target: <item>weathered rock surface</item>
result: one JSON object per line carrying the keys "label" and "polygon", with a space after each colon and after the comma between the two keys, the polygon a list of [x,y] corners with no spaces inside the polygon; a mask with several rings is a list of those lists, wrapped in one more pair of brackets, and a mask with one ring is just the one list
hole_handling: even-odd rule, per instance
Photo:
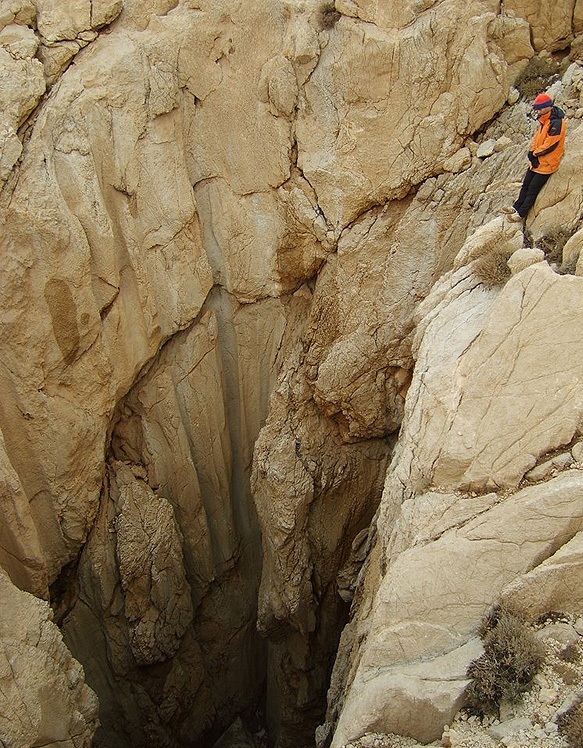
{"label": "weathered rock surface", "polygon": [[98,722],[97,716],[98,704],[96,696],[85,684],[83,670],[64,644],[61,633],[53,622],[52,612],[48,604],[15,587],[4,572],[0,572],[0,585],[2,604],[0,608],[0,736],[5,746],[59,745],[68,748],[89,748]]}
{"label": "weathered rock surface", "polygon": [[[344,226],[354,220],[367,205],[405,196],[411,186],[421,183],[457,151],[465,138],[493,115],[506,100],[509,84],[507,63],[497,42],[497,2],[483,2],[477,7],[462,3],[438,2],[417,9],[414,4],[341,2],[337,8],[347,15],[338,21],[322,54],[321,62],[305,87],[306,107],[298,119],[298,162],[317,195],[324,214],[335,225]],[[526,27],[522,18],[503,18],[508,31]],[[528,46],[523,53],[525,62],[532,54]],[[450,28],[456,28],[456,35],[449,35]],[[432,51],[442,49],[440,56]]]}
{"label": "weathered rock surface", "polygon": [[[353,639],[365,640],[350,656],[349,686],[331,745],[339,746],[370,731],[398,732],[426,742],[436,739],[448,720],[444,712],[439,720],[416,684],[401,682],[402,695],[375,709],[376,700],[415,662],[424,671],[434,659],[462,648],[473,635],[489,606],[506,593],[515,603],[519,589],[530,616],[554,609],[581,610],[577,595],[568,601],[564,582],[571,557],[577,569],[577,552],[566,546],[552,563],[556,550],[580,532],[583,519],[578,504],[583,479],[580,471],[559,463],[564,472],[539,485],[517,490],[526,472],[547,453],[573,441],[581,425],[580,387],[583,371],[572,346],[583,289],[575,276],[558,276],[542,261],[516,273],[502,289],[485,289],[473,273],[477,261],[497,243],[509,241],[508,254],[513,250],[514,230],[498,218],[475,233],[457,255],[454,269],[439,282],[419,308],[415,343],[416,365],[408,393],[403,427],[393,463],[388,472],[377,527],[380,548],[369,560],[373,600],[362,601],[358,617],[344,637],[348,653]],[[402,717],[407,711],[394,706],[404,698],[416,703],[415,719]],[[460,706],[464,685],[460,683],[447,702],[454,711]],[[510,493],[475,496],[486,489],[510,489]],[[541,358],[541,347],[550,354]]]}

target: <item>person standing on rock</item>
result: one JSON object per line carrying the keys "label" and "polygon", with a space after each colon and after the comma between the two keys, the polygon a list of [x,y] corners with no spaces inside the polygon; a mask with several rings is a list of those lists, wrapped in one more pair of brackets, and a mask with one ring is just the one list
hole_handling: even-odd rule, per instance
{"label": "person standing on rock", "polygon": [[555,106],[552,98],[547,93],[541,93],[534,98],[533,109],[539,124],[532,140],[528,156],[530,166],[523,180],[518,197],[512,206],[504,207],[503,211],[507,216],[508,220],[518,222],[523,220],[534,203],[540,191],[549,178],[558,168],[564,151],[566,127],[565,114],[559,107]]}

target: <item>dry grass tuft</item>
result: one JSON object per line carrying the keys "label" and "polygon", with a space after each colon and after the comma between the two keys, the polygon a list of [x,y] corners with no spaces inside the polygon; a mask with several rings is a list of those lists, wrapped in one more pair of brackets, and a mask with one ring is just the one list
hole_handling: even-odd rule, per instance
{"label": "dry grass tuft", "polygon": [[580,649],[577,642],[571,642],[561,649],[558,655],[560,659],[567,663],[576,663],[580,661]]}
{"label": "dry grass tuft", "polygon": [[508,252],[503,253],[494,251],[482,256],[475,261],[473,267],[473,274],[488,288],[504,285],[511,276],[507,263],[510,256]]}
{"label": "dry grass tuft", "polygon": [[574,232],[561,229],[554,229],[542,237],[537,241],[537,245],[545,252],[545,259],[550,263],[556,263],[559,267],[559,272],[563,274],[574,273],[576,262],[576,257],[573,263],[563,263],[563,248]]}
{"label": "dry grass tuft", "polygon": [[469,665],[467,674],[471,681],[466,692],[466,706],[469,712],[481,716],[488,714],[496,714],[500,703],[503,699],[513,703],[517,702],[529,687],[534,677],[544,663],[544,647],[531,630],[512,610],[504,606],[496,606],[484,620],[480,632],[484,645],[484,654]]}
{"label": "dry grass tuft", "polygon": [[570,664],[565,662],[557,662],[552,665],[553,669],[561,678],[566,685],[575,685],[579,680],[579,673],[577,668]]}
{"label": "dry grass tuft", "polygon": [[319,24],[320,28],[329,30],[333,28],[341,17],[341,14],[336,10],[334,2],[326,2],[319,12]]}
{"label": "dry grass tuft", "polygon": [[579,696],[572,706],[557,719],[559,732],[566,740],[569,748],[581,748],[583,745],[583,697]]}

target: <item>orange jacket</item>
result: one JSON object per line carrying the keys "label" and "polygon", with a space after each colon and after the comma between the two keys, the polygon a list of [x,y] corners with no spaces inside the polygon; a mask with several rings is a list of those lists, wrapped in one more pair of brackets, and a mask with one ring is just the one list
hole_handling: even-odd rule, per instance
{"label": "orange jacket", "polygon": [[535,158],[534,165],[531,160],[531,170],[541,174],[550,174],[557,170],[564,151],[566,127],[563,111],[557,107],[553,107],[551,111],[539,118],[539,125],[531,143],[531,153]]}

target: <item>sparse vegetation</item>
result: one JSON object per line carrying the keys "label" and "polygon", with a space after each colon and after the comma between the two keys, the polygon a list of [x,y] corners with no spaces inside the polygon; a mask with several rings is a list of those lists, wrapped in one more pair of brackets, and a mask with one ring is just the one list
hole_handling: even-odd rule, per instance
{"label": "sparse vegetation", "polygon": [[569,262],[563,262],[563,249],[573,232],[560,229],[555,229],[542,237],[537,241],[537,245],[545,252],[545,258],[549,263],[554,262],[559,266],[559,272],[563,274],[574,273],[577,260],[576,256]]}
{"label": "sparse vegetation", "polygon": [[474,263],[473,268],[474,275],[487,287],[494,287],[503,285],[510,278],[511,273],[507,263],[510,256],[508,252],[502,253],[495,250],[479,257]]}
{"label": "sparse vegetation", "polygon": [[578,644],[575,642],[571,642],[564,647],[559,653],[559,658],[565,662],[570,663],[577,663],[580,659],[580,650]]}
{"label": "sparse vegetation", "polygon": [[341,17],[341,14],[336,10],[334,2],[326,2],[320,10],[319,19],[319,24],[320,28],[329,30],[333,28]]}
{"label": "sparse vegetation", "polygon": [[469,665],[467,676],[472,679],[466,692],[467,708],[470,713],[480,716],[497,713],[501,701],[517,702],[529,687],[534,677],[543,665],[544,659],[544,647],[531,630],[519,616],[506,606],[496,606],[484,621],[480,633],[484,646],[484,654]]}
{"label": "sparse vegetation", "polygon": [[556,662],[553,666],[553,670],[558,674],[565,684],[569,685],[573,685],[579,681],[579,670],[570,663],[562,662]]}
{"label": "sparse vegetation", "polygon": [[579,696],[570,708],[560,716],[557,721],[560,734],[566,739],[569,748],[581,748],[583,745],[583,697]]}
{"label": "sparse vegetation", "polygon": [[515,85],[523,98],[529,99],[534,98],[537,94],[545,91],[554,82],[560,78],[565,69],[565,61],[559,62],[551,57],[537,57],[532,58],[517,79]]}

